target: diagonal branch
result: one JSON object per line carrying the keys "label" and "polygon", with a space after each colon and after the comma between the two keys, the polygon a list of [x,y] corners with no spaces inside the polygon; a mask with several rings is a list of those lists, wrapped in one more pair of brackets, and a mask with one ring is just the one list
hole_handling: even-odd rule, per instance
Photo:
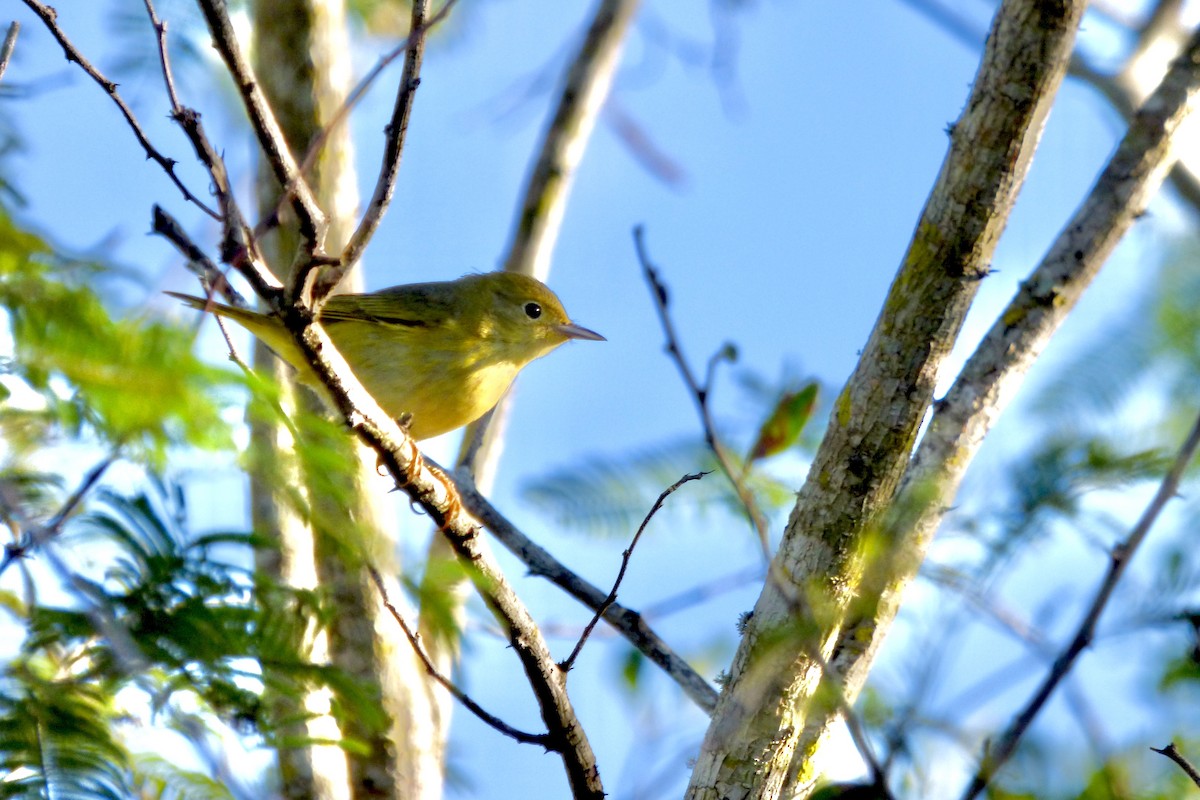
{"label": "diagonal branch", "polygon": [[1020,711],[997,741],[982,758],[978,770],[962,796],[963,800],[973,800],[987,785],[998,770],[1008,761],[1022,737],[1061,682],[1065,679],[1079,657],[1092,641],[1097,623],[1134,555],[1165,507],[1176,495],[1185,471],[1200,447],[1200,416],[1196,421],[1156,493],[1127,537],[1113,547],[1107,572],[1071,641],[1056,659],[1050,671],[1024,708]]}
{"label": "diagonal branch", "polygon": [[[363,98],[370,87],[391,63],[407,52],[418,32],[414,31],[399,44],[383,55],[348,94],[336,112],[311,141],[300,165],[300,174],[309,175],[314,164],[335,130],[347,120],[351,112]],[[278,224],[278,218],[283,206],[289,202],[290,196],[284,192],[276,203],[274,213],[261,220],[256,228],[260,232]],[[439,11],[427,21],[420,34],[433,27],[447,17],[458,0],[447,0]],[[336,284],[344,272],[351,268],[357,258],[345,262],[346,270],[338,269],[324,280]]]}
{"label": "diagonal branch", "polygon": [[[1172,37],[1172,28],[1181,28],[1179,0],[1159,0],[1142,25],[1135,24],[1131,19],[1113,18],[1114,23],[1128,28],[1135,38],[1130,54],[1125,59],[1119,73],[1115,74],[1097,66],[1084,53],[1077,51],[1072,55],[1068,74],[1097,90],[1127,122],[1132,119],[1140,99],[1130,78],[1132,72],[1150,49],[1160,45],[1159,37]],[[921,13],[967,47],[977,49],[983,42],[984,32],[976,29],[968,19],[938,0],[899,0],[904,4]],[[1178,196],[1200,214],[1200,179],[1188,165],[1181,163],[1174,166],[1168,177]],[[1092,11],[1103,14],[1103,10],[1093,3]]]}
{"label": "diagonal branch", "polygon": [[20,29],[20,23],[14,20],[9,26],[2,44],[0,44],[0,80],[2,80],[13,54]]}
{"label": "diagonal branch", "polygon": [[153,209],[152,232],[166,238],[185,257],[187,267],[197,275],[207,293],[221,295],[229,305],[240,308],[248,308],[248,303],[227,280],[224,274],[199,246],[193,242],[179,221],[159,206],[155,205]]}
{"label": "diagonal branch", "polygon": [[639,4],[637,0],[601,0],[581,45],[565,77],[553,118],[544,134],[538,158],[528,179],[523,200],[508,249],[504,268],[543,279],[549,272],[551,258],[574,177],[601,109],[610,91],[628,26]]}
{"label": "diagonal branch", "polygon": [[426,19],[429,6],[428,0],[412,0],[410,28],[404,65],[391,118],[386,128],[383,157],[372,198],[362,219],[340,255],[340,263],[321,278],[318,296],[332,289],[341,276],[357,262],[378,227],[394,193],[403,149],[419,79],[428,29],[449,8],[449,4],[430,21]]}
{"label": "diagonal branch", "polygon": [[[198,159],[207,169],[219,204],[223,233],[221,252],[223,262],[239,267],[258,295],[273,307],[277,304],[282,286],[263,262],[253,233],[247,224],[234,195],[223,158],[212,145],[204,129],[198,112],[181,104],[176,90],[167,47],[167,23],[158,17],[153,0],[144,0],[148,17],[155,31],[161,69],[171,108],[171,119],[182,128]],[[181,227],[157,205],[154,212],[155,232],[161,233],[187,251],[190,264],[201,266],[206,274],[209,288],[227,293],[234,291],[195,245],[186,239]]]}
{"label": "diagonal branch", "polygon": [[620,585],[624,579],[634,550],[651,519],[661,508],[667,497],[673,493],[685,483],[703,478],[708,472],[699,472],[685,475],[662,492],[661,492],[635,533],[629,546],[623,552],[620,566],[612,587],[605,599],[595,611],[593,618],[588,622],[570,655],[560,664],[565,671],[570,670],[590,635],[604,614],[616,601]]}
{"label": "diagonal branch", "polygon": [[767,520],[744,479],[745,471],[735,469],[727,449],[718,437],[708,401],[711,393],[715,368],[725,351],[721,351],[709,359],[704,384],[699,383],[682,352],[681,346],[668,310],[669,300],[667,288],[662,282],[646,251],[643,227],[637,226],[633,231],[638,258],[651,291],[667,343],[666,352],[676,364],[697,408],[707,445],[712,452],[725,476],[732,486],[752,526],[757,534],[764,559],[770,560],[770,547]]}
{"label": "diagonal branch", "polygon": [[422,646],[417,636],[402,615],[389,598],[383,579],[374,566],[368,566],[368,572],[380,595],[383,605],[400,627],[429,675],[449,692],[465,707],[487,725],[520,743],[548,746],[548,737],[544,734],[531,734],[512,727],[496,716],[487,711],[450,680],[439,672]]}
{"label": "diagonal branch", "polygon": [[148,157],[159,165],[188,201],[193,203],[213,219],[220,219],[217,213],[190,191],[175,172],[176,161],[163,155],[153,145],[133,113],[117,90],[117,84],[106,77],[75,47],[57,22],[57,10],[37,0],[22,0],[39,17],[62,48],[67,61],[75,63],[106,92],[116,105]]}
{"label": "diagonal branch", "polygon": [[[941,368],[953,346],[1023,182],[1045,120],[1067,68],[1085,0],[1047,4],[1036,0],[1006,0],[998,10],[976,79],[962,115],[952,130],[949,150],[878,319],[855,370],[836,401],[825,434],[794,507],[767,581],[748,625],[692,775],[688,798],[719,796],[743,785],[764,786],[764,798],[802,791],[815,777],[808,757],[839,711],[820,692],[824,672],[809,653],[822,652],[831,666],[864,647],[853,639],[840,649],[842,621],[857,601],[867,555],[895,548],[891,542],[875,540],[907,466]],[[797,625],[793,597],[810,598],[807,625]],[[842,680],[847,699],[853,699],[862,684]]]}
{"label": "diagonal branch", "polygon": [[1155,752],[1165,756],[1177,764],[1192,781],[1198,787],[1200,787],[1200,771],[1186,759],[1173,742],[1162,748],[1157,748],[1151,747],[1150,749]]}
{"label": "diagonal branch", "polygon": [[[592,610],[599,609],[607,598],[604,591],[583,579],[526,536],[486,500],[461,472],[457,487],[464,507],[477,519],[511,552],[525,563],[532,575],[544,577]],[[717,704],[717,694],[713,688],[650,627],[640,613],[614,602],[604,611],[604,619],[666,673],[702,711],[710,715]]]}
{"label": "diagonal branch", "polygon": [[300,234],[308,244],[309,253],[319,253],[322,247],[326,224],[325,216],[302,174],[262,89],[240,47],[228,13],[225,0],[198,0],[213,39],[214,45],[229,70],[246,111],[250,123],[268,166],[281,186],[292,197],[292,207],[298,221]]}
{"label": "diagonal branch", "polygon": [[27,556],[60,533],[65,523],[99,482],[107,470],[119,458],[119,452],[115,450],[90,469],[84,476],[77,487],[52,517],[43,524],[31,525],[14,505],[10,505],[7,498],[0,496],[0,508],[4,508],[3,515],[16,537],[16,541],[6,544],[0,562],[0,577],[15,562]]}
{"label": "diagonal branch", "polygon": [[911,580],[969,465],[987,433],[1019,387],[1027,371],[1078,301],[1122,236],[1142,214],[1173,164],[1184,121],[1200,101],[1200,34],[1198,30],[1157,89],[1136,114],[1126,134],[1094,186],[1044,258],[988,332],[944,398],[938,404],[907,472],[893,511],[895,517],[890,526],[899,537],[888,550],[896,557],[880,561],[874,585],[888,587],[875,607],[848,621],[839,635],[835,666],[851,686],[860,686],[882,639],[878,632],[887,628],[898,607],[902,588]]}

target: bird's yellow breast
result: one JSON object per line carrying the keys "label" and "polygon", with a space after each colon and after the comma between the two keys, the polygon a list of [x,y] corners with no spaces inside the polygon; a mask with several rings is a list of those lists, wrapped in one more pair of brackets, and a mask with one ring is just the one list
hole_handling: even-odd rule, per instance
{"label": "bird's yellow breast", "polygon": [[389,416],[397,419],[411,414],[410,433],[416,439],[430,438],[463,426],[477,419],[495,405],[510,385],[525,362],[517,363],[485,339],[473,339],[470,352],[462,352],[463,337],[457,335],[439,336],[427,330],[421,332],[419,344],[405,329],[389,329],[382,336],[377,325],[373,326],[372,337],[350,329],[366,323],[340,322],[327,326],[330,337],[360,380]]}

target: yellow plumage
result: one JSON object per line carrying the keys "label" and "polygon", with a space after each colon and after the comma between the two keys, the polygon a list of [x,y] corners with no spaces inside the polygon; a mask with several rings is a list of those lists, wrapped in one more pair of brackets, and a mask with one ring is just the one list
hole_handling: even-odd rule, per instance
{"label": "yellow plumage", "polygon": [[[342,294],[329,299],[318,319],[363,385],[390,416],[397,419],[411,414],[410,433],[416,440],[430,438],[470,423],[495,405],[522,367],[570,339],[604,340],[602,336],[572,323],[554,292],[536,279],[506,271],[464,276],[454,281],[402,285],[368,294]],[[298,370],[301,381],[320,386],[278,317],[169,292],[189,305],[233,320],[242,325]]]}

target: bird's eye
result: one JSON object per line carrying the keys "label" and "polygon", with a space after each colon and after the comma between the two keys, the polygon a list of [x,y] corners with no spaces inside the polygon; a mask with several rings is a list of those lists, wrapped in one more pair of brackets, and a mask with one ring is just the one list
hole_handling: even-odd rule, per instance
{"label": "bird's eye", "polygon": [[531,319],[538,319],[542,313],[542,308],[537,302],[529,302],[524,305],[524,310],[527,316]]}

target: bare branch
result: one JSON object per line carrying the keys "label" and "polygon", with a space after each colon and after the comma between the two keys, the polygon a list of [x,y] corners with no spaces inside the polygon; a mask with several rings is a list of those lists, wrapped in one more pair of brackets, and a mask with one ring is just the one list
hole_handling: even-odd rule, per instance
{"label": "bare branch", "polygon": [[661,493],[639,526],[628,548],[623,551],[621,563],[612,588],[606,598],[595,611],[594,616],[585,627],[578,641],[568,658],[559,665],[566,671],[570,670],[591,633],[605,612],[615,603],[619,587],[625,576],[633,551],[650,520],[661,508],[666,498],[687,482],[702,479],[708,472],[700,472],[685,475]]}
{"label": "bare branch", "polygon": [[549,747],[548,734],[531,734],[512,727],[499,718],[484,709],[449,679],[438,671],[421,644],[417,636],[399,611],[390,600],[382,577],[374,566],[368,566],[368,571],[379,593],[383,605],[399,625],[428,674],[455,697],[464,706],[486,724],[504,735],[524,744],[534,744]]}
{"label": "bare branch", "polygon": [[1173,741],[1163,749],[1151,747],[1151,750],[1167,757],[1174,761],[1197,786],[1200,787],[1200,771],[1185,758],[1179,751]]}
{"label": "bare branch", "polygon": [[199,0],[199,5],[208,25],[216,48],[230,72],[266,162],[276,179],[292,199],[292,207],[299,223],[299,230],[314,255],[320,254],[326,223],[325,216],[303,176],[265,96],[237,41],[228,13],[225,0]]}
{"label": "bare branch", "polygon": [[[461,472],[458,479],[459,494],[464,507],[477,519],[511,552],[525,563],[531,574],[546,578],[591,609],[598,609],[607,597],[604,591],[584,580],[523,534],[482,496]],[[687,696],[705,713],[711,714],[717,702],[717,694],[709,683],[697,673],[654,632],[639,613],[613,602],[604,613],[604,619],[678,684]]]}
{"label": "bare branch", "polygon": [[172,71],[170,65],[167,43],[167,23],[158,17],[152,0],[144,0],[148,16],[156,34],[157,47],[159,54],[161,70],[164,78],[165,86],[173,113],[177,113],[181,106],[176,89]]}
{"label": "bare branch", "polygon": [[217,213],[209,207],[186,187],[175,171],[176,161],[161,154],[151,143],[132,111],[118,92],[118,85],[107,78],[81,54],[57,23],[57,11],[37,0],[22,0],[41,19],[63,50],[67,61],[75,63],[106,92],[117,106],[148,157],[158,163],[186,200],[193,203],[213,219],[220,219]]}
{"label": "bare branch", "polygon": [[901,590],[912,577],[968,466],[992,425],[1018,389],[1028,369],[1077,302],[1117,242],[1141,215],[1171,166],[1182,123],[1200,99],[1200,36],[1199,32],[1140,111],[1098,181],[1041,262],[971,356],[947,395],[935,405],[933,416],[906,473],[897,499],[891,506],[897,520],[887,526],[900,537],[888,545],[889,558],[880,561],[872,583],[883,591],[878,603],[846,621],[838,637],[833,665],[851,686],[862,684],[882,638],[876,631],[887,629],[899,606]]}
{"label": "bare branch", "polygon": [[708,404],[712,387],[711,383],[715,367],[724,355],[724,349],[709,359],[705,384],[700,385],[683,354],[669,312],[669,295],[645,249],[643,228],[639,225],[633,231],[638,258],[651,291],[667,343],[667,353],[676,364],[697,408],[707,444],[734,490],[758,536],[764,558],[770,560],[768,523],[755,498],[743,479],[744,472],[736,470],[728,452],[718,437]]}
{"label": "bare branch", "polygon": [[[231,186],[223,158],[211,144],[196,111],[181,105],[176,89],[167,46],[167,23],[159,18],[152,0],[143,0],[148,16],[155,31],[161,69],[171,108],[171,117],[182,129],[200,161],[208,170],[221,210],[220,219],[223,225],[222,260],[239,268],[247,278],[258,295],[274,307],[278,304],[281,286],[262,262],[253,233],[246,223]],[[189,265],[211,264],[189,240],[185,245],[180,239],[182,228],[172,219],[168,220],[168,214],[155,206],[155,231],[165,234],[182,250],[189,251]],[[217,280],[219,273],[205,267],[208,278],[205,289],[222,291],[236,304],[246,305],[222,276]],[[165,223],[160,231],[160,222]]]}
{"label": "bare branch", "polygon": [[[904,483],[909,495],[951,480],[956,487],[958,476],[951,465],[965,465],[1018,385],[1025,372],[1081,296],[1121,237],[1141,215],[1170,167],[1180,127],[1200,99],[1200,35],[1198,31],[1156,92],[1148,99],[1084,202],[1066,225],[1041,263],[990,329],[946,396],[939,402]],[[940,512],[921,523],[919,536],[927,536],[941,518]]]}
{"label": "bare branch", "polygon": [[[311,141],[300,165],[301,174],[308,175],[332,133],[348,119],[350,113],[362,99],[370,87],[379,77],[385,68],[407,51],[415,35],[411,33],[401,43],[382,56],[346,97],[336,112]],[[276,203],[274,213],[262,219],[256,227],[256,233],[260,234],[278,224],[278,218],[283,206],[290,201],[290,193],[284,192]],[[458,0],[448,0],[443,6],[424,26],[427,31],[447,17]],[[341,278],[331,279],[331,285],[335,285]],[[354,265],[352,261],[347,263],[347,270]]]}
{"label": "bare branch", "polygon": [[555,113],[543,137],[539,156],[529,177],[505,262],[505,268],[544,279],[549,271],[550,261],[574,176],[597,118],[611,87],[628,25],[638,5],[638,0],[601,0],[590,26],[565,78]]}
{"label": "bare branch", "polygon": [[223,234],[220,248],[222,261],[238,269],[249,282],[257,295],[273,308],[281,302],[283,286],[264,262],[253,233],[247,224],[235,197],[223,159],[210,142],[200,120],[200,115],[190,108],[180,107],[173,112],[173,119],[180,125],[193,147],[198,158],[208,169],[220,205]]}
{"label": "bare branch", "polygon": [[2,45],[0,45],[0,80],[2,80],[15,49],[15,46],[20,29],[20,22],[14,20],[10,24]]}
{"label": "bare branch", "polygon": [[962,796],[964,800],[972,800],[985,788],[995,774],[1011,756],[1025,732],[1058,686],[1066,677],[1083,651],[1092,641],[1099,618],[1107,606],[1130,561],[1165,507],[1176,495],[1184,473],[1200,445],[1200,416],[1199,416],[1155,495],[1127,537],[1112,548],[1108,571],[1069,644],[1056,659],[1049,673],[1028,702],[982,759],[978,771]]}
{"label": "bare branch", "polygon": [[218,293],[231,305],[243,308],[248,306],[247,302],[229,283],[224,274],[202,249],[193,242],[180,223],[171,215],[156,204],[153,208],[152,232],[162,236],[172,243],[184,257],[186,265],[201,281],[207,291]]}
{"label": "bare branch", "polygon": [[[390,122],[385,130],[384,153],[372,198],[363,217],[340,256],[340,263],[320,280],[319,293],[328,292],[359,259],[381,221],[394,193],[400,162],[416,91],[420,82],[419,77],[429,24],[426,20],[429,4],[428,0],[413,0],[405,61]],[[443,12],[450,7],[448,2]]]}
{"label": "bare branch", "polygon": [[[769,576],[738,648],[727,685],[696,762],[687,798],[713,797],[751,783],[781,794],[802,792],[814,776],[807,757],[840,711],[822,692],[825,671],[814,665],[808,650],[822,651],[836,674],[842,660],[856,661],[884,632],[869,626],[846,633],[846,625],[871,614],[860,609],[862,595],[878,583],[863,584],[867,555],[900,549],[891,541],[872,541],[893,531],[882,523],[893,505],[942,366],[965,319],[1025,177],[1045,119],[1065,73],[1085,1],[1044,4],[1035,0],[1005,0],[997,13],[969,99],[951,133],[951,144],[879,317],[854,372],[836,400],[822,443],[799,493]],[[822,613],[808,636],[789,636],[796,626],[794,597],[820,597]],[[838,682],[853,699],[861,685],[857,673]]]}
{"label": "bare branch", "polygon": [[[1099,92],[1126,121],[1131,120],[1141,97],[1135,97],[1128,77],[1130,69],[1145,53],[1148,47],[1166,29],[1181,28],[1178,0],[1162,0],[1152,10],[1143,23],[1137,24],[1132,19],[1106,12],[1100,4],[1091,3],[1091,11],[1111,17],[1114,22],[1136,34],[1134,46],[1119,74],[1113,74],[1097,67],[1083,53],[1076,51],[1072,55],[1067,74],[1084,82]],[[977,49],[984,43],[985,31],[975,29],[969,20],[955,10],[936,0],[899,0],[925,16],[966,46]],[[1192,170],[1182,164],[1176,164],[1169,174],[1170,183],[1181,199],[1200,214],[1200,181]]]}
{"label": "bare branch", "polygon": [[498,565],[480,541],[481,527],[464,511],[454,483],[444,473],[428,464],[407,432],[386,415],[357,379],[324,331],[302,307],[288,306],[282,309],[283,320],[309,366],[324,385],[340,417],[360,440],[375,450],[400,489],[429,515],[464,563],[477,590],[504,631],[527,676],[548,729],[548,748],[560,754],[574,797],[601,799],[604,794],[593,752],[566,692],[565,673],[558,668],[534,620],[508,583]]}

